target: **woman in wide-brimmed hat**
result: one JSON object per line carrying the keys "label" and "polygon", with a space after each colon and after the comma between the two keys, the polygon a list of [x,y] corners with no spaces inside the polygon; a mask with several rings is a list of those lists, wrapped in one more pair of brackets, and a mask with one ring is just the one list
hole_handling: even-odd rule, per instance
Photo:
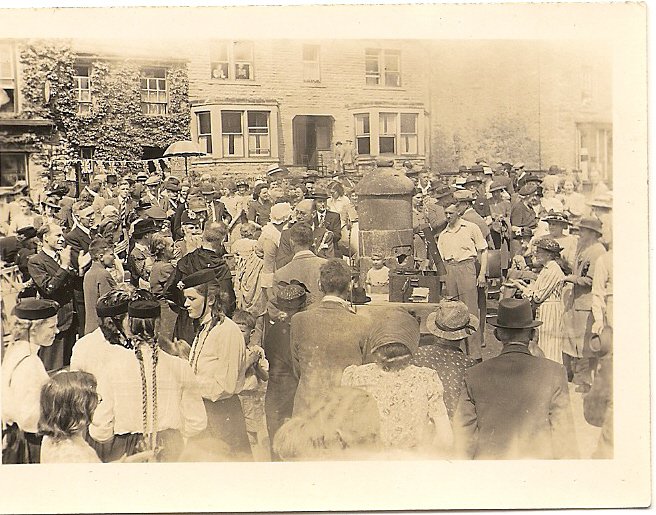
{"label": "woman in wide-brimmed hat", "polygon": [[412,365],[412,356],[418,349],[420,333],[418,321],[404,309],[395,308],[381,314],[369,336],[370,350],[376,362],[367,364],[349,366],[344,371],[341,385],[361,388],[371,394],[377,401],[381,426],[381,442],[384,447],[405,450],[419,450],[444,454],[449,452],[452,441],[452,431],[443,398],[444,388],[437,371]]}
{"label": "woman in wide-brimmed hat", "polygon": [[565,276],[559,263],[562,249],[556,241],[550,238],[542,238],[535,243],[534,263],[542,267],[537,279],[529,284],[520,280],[511,280],[512,284],[518,288],[522,296],[530,300],[537,308],[536,319],[543,323],[539,333],[538,346],[547,358],[559,363],[563,362],[562,355],[565,330],[563,319],[564,309],[562,293]]}
{"label": "woman in wide-brimmed hat", "polygon": [[466,305],[461,301],[442,300],[436,307],[435,311],[429,314],[426,320],[426,327],[434,337],[429,344],[423,345],[415,352],[412,362],[416,366],[430,368],[437,371],[444,388],[444,400],[450,420],[453,416],[464,382],[464,374],[468,368],[475,366],[478,362],[466,354],[466,339],[475,332],[479,324],[478,318],[470,313]]}

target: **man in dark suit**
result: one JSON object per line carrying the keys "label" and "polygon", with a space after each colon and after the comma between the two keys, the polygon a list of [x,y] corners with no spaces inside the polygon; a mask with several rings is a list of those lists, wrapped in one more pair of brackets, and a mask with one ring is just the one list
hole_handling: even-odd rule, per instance
{"label": "man in dark suit", "polygon": [[565,366],[545,358],[533,356],[529,350],[529,345],[540,322],[533,319],[530,302],[526,299],[502,299],[499,304],[498,315],[491,318],[490,323],[496,327],[495,336],[504,344],[500,355],[467,370],[464,385],[454,417],[453,424],[456,451],[460,457],[474,459],[578,459],[577,443],[568,389]]}
{"label": "man in dark suit", "polygon": [[65,246],[65,240],[60,226],[53,223],[41,225],[38,234],[42,241],[42,250],[28,259],[28,272],[42,298],[54,300],[59,303],[57,328],[58,332],[52,347],[41,347],[39,355],[48,371],[57,370],[69,364],[75,339],[76,326],[75,313],[73,305],[73,283],[78,277],[78,271],[72,264],[72,248]]}
{"label": "man in dark suit", "polygon": [[[308,199],[304,199],[297,204],[294,210],[295,223],[306,223],[312,230],[313,241],[310,250],[317,256],[327,259],[335,256],[334,236],[332,232],[324,227],[320,227],[315,222],[316,216],[315,201]],[[279,269],[285,266],[292,261],[295,251],[293,251],[290,239],[290,234],[291,226],[281,232],[280,242],[276,256],[276,268]]]}
{"label": "man in dark suit", "polygon": [[209,223],[214,222],[224,222],[228,225],[232,218],[225,206],[222,202],[215,198],[215,187],[211,184],[203,184],[201,187],[201,192],[204,198],[207,209],[207,220]]}
{"label": "man in dark suit", "polygon": [[91,259],[88,253],[89,247],[91,240],[91,229],[95,216],[94,208],[87,202],[81,201],[77,201],[73,206],[74,225],[71,231],[65,234],[65,239],[66,243],[71,249],[71,261],[74,269],[80,272],[73,282],[74,294],[74,304],[75,310],[78,316],[78,335],[84,335],[85,313],[85,309],[83,283],[83,275],[89,268],[91,264]]}
{"label": "man in dark suit", "polygon": [[341,236],[341,221],[340,216],[338,213],[327,210],[327,202],[328,194],[322,190],[316,190],[313,196],[315,200],[316,213],[313,221],[315,227],[322,227],[333,233],[334,256],[340,257],[337,245]]}
{"label": "man in dark suit", "polygon": [[325,394],[330,388],[340,385],[344,369],[351,365],[362,365],[369,325],[362,317],[351,310],[347,300],[350,288],[351,270],[342,259],[332,258],[322,265],[320,271],[320,287],[325,295],[322,300],[310,309],[296,314],[291,318],[290,333],[291,354],[294,373],[300,380],[295,397],[293,415],[298,415],[312,408]]}

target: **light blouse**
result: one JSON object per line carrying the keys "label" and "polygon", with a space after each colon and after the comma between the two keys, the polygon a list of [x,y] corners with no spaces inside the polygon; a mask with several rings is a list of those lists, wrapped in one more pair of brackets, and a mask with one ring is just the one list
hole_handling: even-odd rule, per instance
{"label": "light blouse", "polygon": [[[377,403],[380,417],[381,441],[385,447],[411,448],[429,444],[433,437],[431,424],[445,431],[450,431],[450,425],[443,397],[445,390],[436,370],[410,365],[398,371],[385,371],[376,363],[362,365],[353,365],[345,368],[342,379],[342,385],[361,388],[373,396]],[[442,436],[447,440],[451,440],[451,434]]]}
{"label": "light blouse", "polygon": [[200,392],[203,398],[213,401],[228,398],[240,392],[243,388],[245,380],[245,373],[246,349],[243,335],[238,325],[226,316],[223,321],[210,328],[211,323],[207,320],[194,340],[190,353],[189,362],[196,377]]}

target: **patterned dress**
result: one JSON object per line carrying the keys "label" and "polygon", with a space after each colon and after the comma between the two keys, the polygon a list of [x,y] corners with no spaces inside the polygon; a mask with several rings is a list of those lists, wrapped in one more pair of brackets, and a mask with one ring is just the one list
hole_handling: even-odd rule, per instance
{"label": "patterned dress", "polygon": [[435,343],[421,346],[414,355],[412,363],[417,366],[429,368],[437,371],[444,388],[444,401],[450,420],[453,416],[464,384],[464,378],[466,370],[471,367],[476,365],[477,361],[463,353],[461,349],[457,347],[439,343]]}
{"label": "patterned dress", "polygon": [[539,333],[538,346],[543,351],[546,358],[562,364],[562,355],[565,332],[563,317],[564,311],[564,306],[562,298],[563,281],[565,276],[559,265],[553,259],[545,265],[534,282],[532,282],[522,295],[538,305],[536,319],[543,322],[538,329]]}
{"label": "patterned dress", "polygon": [[385,371],[377,364],[373,363],[359,366],[355,365],[347,367],[343,372],[342,385],[360,388],[372,395],[377,402],[380,417],[381,441],[384,446],[400,449],[410,449],[429,444],[433,436],[431,423],[438,427],[444,427],[444,420],[449,425],[447,413],[443,398],[444,392],[443,385],[436,371],[411,365],[396,371]]}

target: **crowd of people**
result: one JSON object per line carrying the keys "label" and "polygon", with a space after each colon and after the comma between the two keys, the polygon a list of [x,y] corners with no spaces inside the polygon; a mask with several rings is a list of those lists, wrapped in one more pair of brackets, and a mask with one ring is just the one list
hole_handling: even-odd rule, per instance
{"label": "crowd of people", "polygon": [[[579,457],[568,382],[583,396],[586,421],[602,430],[594,457],[612,457],[612,194],[594,171],[588,176],[593,191],[582,194],[579,174],[552,166],[547,173],[528,173],[522,163],[498,163],[493,168],[483,159],[444,177],[404,161],[401,171],[416,184],[412,204],[414,239],[409,268],[438,275],[442,297],[424,321],[408,306],[388,305],[365,314],[358,306],[388,292],[390,276],[403,263],[387,249],[373,249],[368,270],[362,269],[358,234],[357,174],[349,167],[330,178],[311,171],[299,178],[274,165],[259,179],[225,180],[209,174],[181,178],[162,170],[95,175],[88,183],[70,182],[56,169],[31,188],[21,183],[2,193],[6,198],[0,209],[0,259],[5,270],[16,269],[22,286],[12,310],[7,309],[8,291],[4,286],[2,316],[2,395],[3,463],[290,460],[410,457],[501,459]],[[499,355],[483,358],[490,341],[486,321],[503,347]]]}

